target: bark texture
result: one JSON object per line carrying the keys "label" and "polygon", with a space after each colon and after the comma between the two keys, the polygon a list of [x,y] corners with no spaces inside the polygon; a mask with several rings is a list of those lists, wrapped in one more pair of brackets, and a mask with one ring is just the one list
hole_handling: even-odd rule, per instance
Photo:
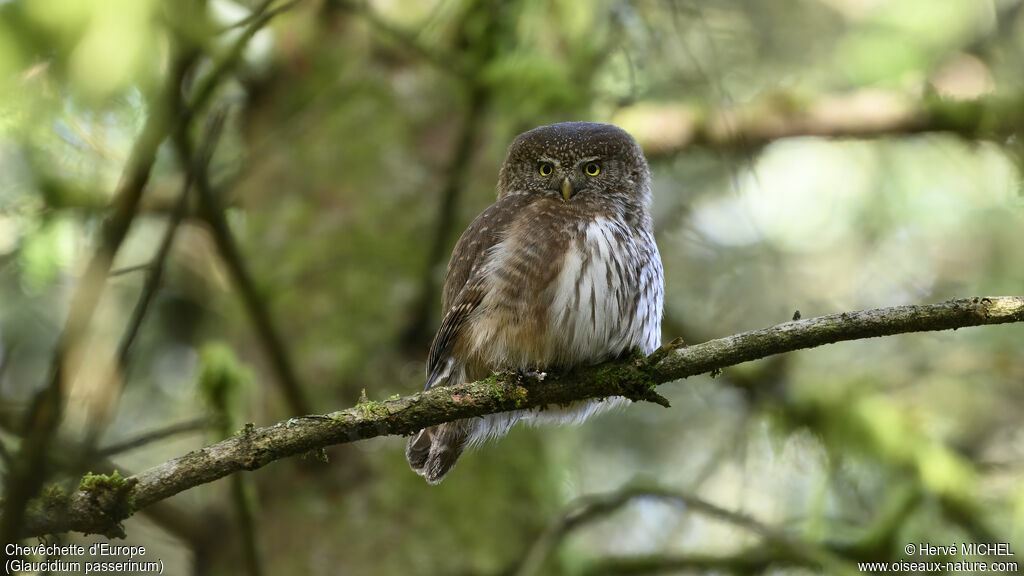
{"label": "bark texture", "polygon": [[368,401],[331,414],[296,417],[264,428],[248,428],[229,438],[128,477],[86,481],[72,495],[44,495],[28,512],[20,535],[30,536],[69,531],[115,535],[122,533],[118,522],[135,512],[185,490],[245,470],[256,470],[276,460],[334,445],[387,435],[409,435],[425,427],[460,419],[507,411],[616,396],[667,404],[655,391],[656,385],[769,356],[849,340],[1024,321],[1024,297],[963,298],[932,305],[914,305],[850,312],[788,322],[691,346],[675,340],[646,357],[625,358],[563,374],[548,374],[541,380],[503,373],[478,382],[436,388],[418,394],[385,401]]}

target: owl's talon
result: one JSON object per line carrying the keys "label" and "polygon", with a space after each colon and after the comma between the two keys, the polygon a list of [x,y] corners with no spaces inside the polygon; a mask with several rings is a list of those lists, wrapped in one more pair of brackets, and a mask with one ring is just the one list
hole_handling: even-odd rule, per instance
{"label": "owl's talon", "polygon": [[657,364],[672,352],[677,349],[686,347],[686,345],[682,338],[677,337],[668,343],[663,345],[650,354],[643,362],[648,366],[653,366]]}

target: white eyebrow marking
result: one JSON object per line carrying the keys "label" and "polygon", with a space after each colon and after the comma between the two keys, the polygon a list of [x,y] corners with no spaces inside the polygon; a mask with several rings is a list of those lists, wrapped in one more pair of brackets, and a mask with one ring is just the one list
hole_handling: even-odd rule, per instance
{"label": "white eyebrow marking", "polygon": [[561,167],[561,163],[556,159],[544,156],[542,156],[538,159],[543,162],[547,162],[555,166]]}
{"label": "white eyebrow marking", "polygon": [[578,166],[583,163],[590,162],[596,160],[598,160],[602,157],[598,156],[589,156],[591,157],[586,157],[579,160],[576,164],[576,166]]}

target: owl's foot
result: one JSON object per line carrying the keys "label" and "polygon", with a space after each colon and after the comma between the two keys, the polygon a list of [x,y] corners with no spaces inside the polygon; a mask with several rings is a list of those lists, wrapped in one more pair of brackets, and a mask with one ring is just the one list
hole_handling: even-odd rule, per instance
{"label": "owl's foot", "polygon": [[686,347],[686,345],[682,338],[675,338],[670,342],[661,346],[645,358],[640,361],[643,365],[650,366],[654,366],[662,360],[672,352],[677,349]]}

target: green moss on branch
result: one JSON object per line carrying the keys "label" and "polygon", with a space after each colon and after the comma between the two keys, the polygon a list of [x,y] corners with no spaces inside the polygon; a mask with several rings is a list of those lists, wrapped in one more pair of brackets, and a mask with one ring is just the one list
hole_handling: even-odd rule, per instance
{"label": "green moss on branch", "polygon": [[351,408],[329,414],[293,418],[268,427],[247,429],[244,433],[153,467],[132,477],[87,475],[62,514],[40,513],[29,518],[22,535],[27,536],[72,530],[118,534],[120,521],[135,511],[183,491],[242,470],[255,470],[275,460],[307,453],[326,446],[388,435],[409,435],[423,428],[455,420],[520,409],[568,404],[576,401],[617,396],[668,404],[654,389],[659,384],[773,355],[841,341],[890,335],[1024,321],[1024,297],[980,297],[919,306],[906,306],[846,313],[789,322],[688,347],[676,340],[646,358],[629,357],[563,374],[548,374],[538,379],[505,372],[477,382],[436,388],[409,396],[379,401],[364,401]]}

